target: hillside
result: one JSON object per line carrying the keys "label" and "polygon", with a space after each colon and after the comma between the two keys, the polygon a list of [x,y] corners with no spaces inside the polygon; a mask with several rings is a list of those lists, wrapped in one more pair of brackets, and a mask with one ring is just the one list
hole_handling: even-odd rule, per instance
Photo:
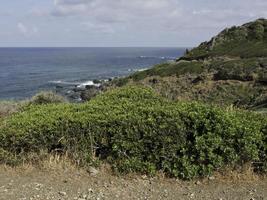
{"label": "hillside", "polygon": [[239,107],[262,110],[267,107],[267,19],[259,19],[257,20],[237,27],[227,28],[207,42],[201,43],[198,47],[186,52],[184,56],[172,62],[161,64],[147,70],[133,74],[128,77],[116,80],[113,83],[118,86],[129,84],[139,84],[148,86],[154,88],[157,92],[170,99],[189,100],[193,100],[222,105],[233,105]]}

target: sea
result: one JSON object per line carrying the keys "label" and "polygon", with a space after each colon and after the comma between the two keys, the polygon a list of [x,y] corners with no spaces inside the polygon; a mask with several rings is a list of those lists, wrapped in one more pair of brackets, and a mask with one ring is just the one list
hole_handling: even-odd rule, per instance
{"label": "sea", "polygon": [[134,72],[150,68],[154,65],[176,59],[184,54],[186,48],[167,48],[131,47],[104,48],[99,48],[0,48],[0,100],[20,100],[28,98],[41,91],[54,91],[64,94],[70,92],[72,88],[78,87],[82,87],[93,84],[93,80],[103,80],[126,76]]}

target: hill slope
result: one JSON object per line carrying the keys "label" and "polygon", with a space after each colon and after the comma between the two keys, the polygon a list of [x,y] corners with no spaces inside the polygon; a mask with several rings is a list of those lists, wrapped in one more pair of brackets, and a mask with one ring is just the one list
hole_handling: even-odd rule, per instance
{"label": "hill slope", "polygon": [[267,19],[259,19],[238,27],[235,26],[224,30],[207,42],[201,43],[198,47],[186,52],[184,56],[175,61],[158,65],[150,69],[140,72],[135,73],[128,77],[113,81],[118,86],[129,84],[139,84],[149,86],[153,88],[164,96],[172,99],[189,100],[196,100],[211,103],[225,105],[233,105],[238,107],[258,109],[264,109],[267,105]]}

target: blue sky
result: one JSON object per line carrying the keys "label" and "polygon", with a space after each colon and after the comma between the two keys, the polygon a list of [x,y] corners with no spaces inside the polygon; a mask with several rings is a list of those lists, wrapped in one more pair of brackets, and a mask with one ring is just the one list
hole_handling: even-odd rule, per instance
{"label": "blue sky", "polygon": [[235,25],[240,25],[246,22],[259,18],[267,18],[267,0],[13,0],[11,1],[1,1],[0,6],[0,47],[6,47],[19,46],[23,47],[28,46],[123,46],[162,46],[187,47],[194,46],[201,42],[209,39],[224,28]]}

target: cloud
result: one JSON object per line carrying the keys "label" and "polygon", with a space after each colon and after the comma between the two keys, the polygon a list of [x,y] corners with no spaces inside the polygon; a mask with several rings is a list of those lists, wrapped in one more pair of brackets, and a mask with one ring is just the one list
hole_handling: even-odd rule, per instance
{"label": "cloud", "polygon": [[38,28],[34,26],[35,27],[28,27],[24,24],[21,22],[20,21],[17,25],[17,27],[20,33],[23,34],[23,35],[29,37],[27,36],[32,36],[37,34],[39,32]]}
{"label": "cloud", "polygon": [[228,0],[227,2],[219,0],[201,0],[197,1],[189,0],[134,0],[132,1],[126,0],[54,0],[54,8],[51,12],[51,16],[62,17],[80,17],[90,22],[105,23],[119,23],[130,24],[133,26],[139,23],[144,28],[153,26],[158,29],[161,28],[168,28],[173,29],[173,27],[181,28],[195,25],[199,27],[203,24],[203,28],[207,28],[208,24],[212,28],[217,27],[221,27],[221,23],[226,25],[242,21],[244,21],[249,18],[261,16],[266,17],[267,13],[267,1],[263,0],[254,0],[253,3],[249,0]]}
{"label": "cloud", "polygon": [[136,0],[132,1],[126,0],[116,0],[112,1],[108,0],[54,0],[55,9],[51,13],[52,15],[57,16],[73,16],[82,15],[94,17],[99,17],[105,15],[106,17],[110,17],[114,15],[116,16],[120,15],[121,17],[128,16],[128,17],[133,16],[137,17],[148,16],[152,17],[155,15],[162,14],[162,12],[174,11],[178,8],[176,0]]}
{"label": "cloud", "polygon": [[[4,19],[0,24],[6,27],[3,32],[16,33],[19,39],[23,35],[29,39],[36,40],[40,38],[44,41],[49,41],[57,43],[62,43],[77,42],[82,45],[89,44],[99,45],[128,46],[189,46],[196,45],[204,40],[208,40],[224,28],[229,26],[238,25],[263,17],[267,18],[267,0],[201,0],[60,0],[38,1],[32,5],[32,0],[27,3],[12,3],[12,8],[8,8],[0,9],[0,16],[4,11],[12,10],[12,16],[4,17],[10,19],[8,24]],[[18,5],[23,5],[23,12]],[[36,25],[42,30],[41,35]],[[18,22],[17,27],[13,26]],[[25,15],[25,9],[28,10]]]}
{"label": "cloud", "polygon": [[111,25],[105,24],[97,24],[89,22],[82,22],[81,25],[85,28],[82,30],[90,32],[102,33],[111,34],[115,33],[115,31],[112,27]]}
{"label": "cloud", "polygon": [[20,22],[20,23],[17,24],[17,27],[20,32],[25,35],[28,33],[28,29],[24,24]]}

